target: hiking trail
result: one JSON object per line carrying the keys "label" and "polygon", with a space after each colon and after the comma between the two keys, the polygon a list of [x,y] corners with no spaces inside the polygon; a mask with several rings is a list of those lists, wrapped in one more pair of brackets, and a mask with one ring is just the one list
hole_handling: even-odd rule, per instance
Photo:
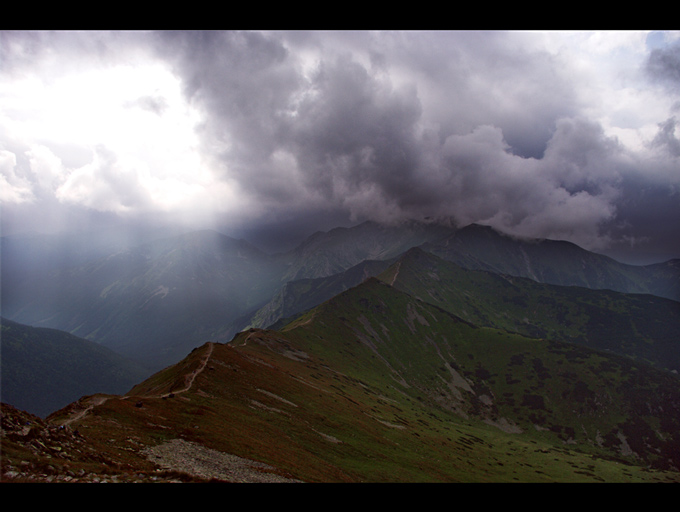
{"label": "hiking trail", "polygon": [[[70,417],[59,424],[66,426],[71,424],[76,421],[81,419],[85,416],[95,407],[102,404],[111,399],[126,400],[131,397],[129,395],[119,396],[110,396],[96,395],[90,399],[89,405],[85,408],[76,412]],[[186,385],[183,389],[173,392],[173,394],[185,393],[191,389],[195,379],[206,367],[209,360],[213,353],[214,343],[208,342],[208,348],[207,352],[198,368],[185,376]],[[162,398],[170,393],[164,393],[159,395],[150,395],[141,397],[147,399]]]}

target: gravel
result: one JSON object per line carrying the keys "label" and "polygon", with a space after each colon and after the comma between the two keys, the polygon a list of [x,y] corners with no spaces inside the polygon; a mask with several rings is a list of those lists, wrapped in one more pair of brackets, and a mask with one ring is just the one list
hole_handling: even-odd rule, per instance
{"label": "gravel", "polygon": [[262,463],[207,448],[200,445],[179,439],[175,439],[166,443],[145,449],[144,453],[150,461],[165,469],[186,473],[201,478],[237,483],[300,483],[300,481],[284,477],[276,473],[276,468]]}

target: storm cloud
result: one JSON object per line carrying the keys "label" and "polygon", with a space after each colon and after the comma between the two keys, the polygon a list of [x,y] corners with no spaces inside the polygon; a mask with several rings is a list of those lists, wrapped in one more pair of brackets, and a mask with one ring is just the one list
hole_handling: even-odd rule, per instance
{"label": "storm cloud", "polygon": [[[641,262],[680,257],[679,226],[680,146],[677,115],[680,99],[678,33],[380,32],[180,32],[2,33],[3,76],[0,82],[0,162],[4,232],[35,228],[46,211],[69,207],[68,221],[97,212],[129,222],[182,222],[238,234],[258,233],[282,239],[362,221],[438,220],[463,225],[477,221],[517,235],[566,239],[593,250]],[[84,93],[58,109],[55,103],[82,86]],[[54,121],[61,115],[73,121],[66,126]],[[26,92],[32,89],[38,97],[38,106]]]}

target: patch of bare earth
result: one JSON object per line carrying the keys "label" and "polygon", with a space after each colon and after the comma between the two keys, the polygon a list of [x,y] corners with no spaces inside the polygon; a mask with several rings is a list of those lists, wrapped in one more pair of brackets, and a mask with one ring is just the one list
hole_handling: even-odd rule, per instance
{"label": "patch of bare earth", "polygon": [[144,453],[150,461],[165,469],[177,471],[208,480],[216,480],[237,483],[292,483],[301,481],[285,477],[276,473],[276,468],[262,463],[204,447],[200,445],[179,439],[175,439],[166,443],[145,449]]}

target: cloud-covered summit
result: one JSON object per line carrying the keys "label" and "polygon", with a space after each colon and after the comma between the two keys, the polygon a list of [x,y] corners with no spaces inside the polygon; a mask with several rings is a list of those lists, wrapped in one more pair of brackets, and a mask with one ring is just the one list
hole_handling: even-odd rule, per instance
{"label": "cloud-covered summit", "polygon": [[4,233],[68,223],[84,224],[100,218],[131,223],[183,223],[245,234],[251,232],[303,235],[312,231],[364,220],[395,222],[408,219],[447,218],[461,224],[481,222],[518,235],[567,239],[593,250],[614,252],[647,261],[680,256],[680,201],[680,146],[677,116],[680,103],[679,34],[632,32],[283,32],[181,31],[177,32],[3,32],[0,48],[4,71],[0,83],[0,163]]}

